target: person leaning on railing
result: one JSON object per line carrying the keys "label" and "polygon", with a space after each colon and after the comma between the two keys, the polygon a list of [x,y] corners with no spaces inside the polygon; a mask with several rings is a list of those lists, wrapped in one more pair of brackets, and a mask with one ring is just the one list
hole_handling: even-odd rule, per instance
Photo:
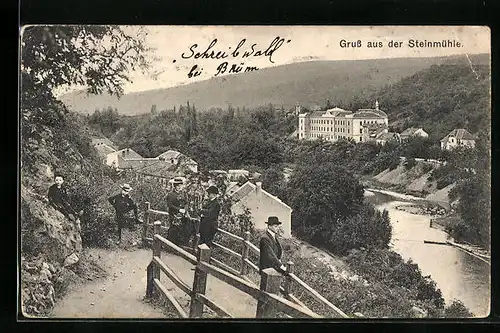
{"label": "person leaning on railing", "polygon": [[[212,185],[207,189],[208,199],[204,203],[201,212],[199,220],[199,227],[200,239],[199,244],[205,244],[209,247],[212,247],[212,242],[216,234],[218,227],[218,219],[220,211],[220,204],[217,198],[219,191],[217,187]],[[196,222],[198,219],[189,216],[189,214],[187,211],[187,217]]]}
{"label": "person leaning on railing", "polygon": [[282,253],[282,248],[277,236],[278,236],[280,225],[283,223],[275,216],[270,216],[266,223],[268,227],[265,234],[261,237],[260,242],[259,274],[262,274],[262,271],[267,268],[273,268],[277,271],[283,274],[288,275],[288,271],[281,261]]}

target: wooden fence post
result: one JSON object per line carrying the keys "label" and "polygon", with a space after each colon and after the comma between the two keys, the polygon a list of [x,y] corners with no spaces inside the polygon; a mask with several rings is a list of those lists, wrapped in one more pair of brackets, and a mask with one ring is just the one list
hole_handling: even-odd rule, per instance
{"label": "wooden fence post", "polygon": [[196,220],[194,221],[195,225],[195,237],[193,243],[193,250],[195,254],[197,252],[200,239],[200,234],[199,230],[200,226],[200,222],[199,220]]}
{"label": "wooden fence post", "polygon": [[143,222],[142,239],[142,245],[145,247],[147,244],[146,238],[147,236],[147,230],[150,218],[150,211],[149,213],[150,207],[150,203],[146,201],[145,206],[146,206],[144,216]]}
{"label": "wooden fence post", "polygon": [[[284,289],[285,295],[289,295],[293,292],[291,292],[292,280],[291,276],[286,276],[285,278],[284,285]],[[288,271],[290,274],[293,273],[293,263],[292,261],[288,261],[286,264],[287,273]]]}
{"label": "wooden fence post", "polygon": [[193,249],[196,253],[197,248],[198,249],[200,238],[200,234],[198,231],[195,236],[195,239],[193,245]]}
{"label": "wooden fence post", "polygon": [[[203,313],[203,309],[204,305],[196,299],[196,294],[205,294],[206,289],[207,277],[207,273],[203,271],[197,266],[195,269],[193,283],[191,299],[190,305],[190,309],[189,318],[201,318]],[[198,246],[197,257],[198,262],[204,262],[209,263],[210,259],[210,248],[206,244],[202,244]]]}
{"label": "wooden fence post", "polygon": [[[274,294],[279,294],[280,285],[281,281],[281,274],[277,272],[274,268],[267,268],[262,271],[261,277],[260,290],[263,291]],[[256,318],[275,318],[277,311],[270,303],[266,301],[258,300],[256,315]]]}
{"label": "wooden fence post", "polygon": [[149,265],[147,267],[147,279],[146,294],[146,298],[150,298],[153,297],[154,291],[153,272],[155,264],[152,260]]}
{"label": "wooden fence post", "polygon": [[[155,237],[156,234],[160,234],[161,226],[161,222],[159,221],[155,221],[154,223],[153,244],[153,257],[157,257],[161,258],[161,241]],[[153,274],[153,278],[160,280],[160,268],[158,265],[154,265]]]}
{"label": "wooden fence post", "polygon": [[241,261],[240,273],[241,277],[247,274],[247,267],[246,260],[248,257],[249,251],[249,247],[247,243],[248,242],[250,241],[250,232],[246,231],[243,236],[243,245]]}

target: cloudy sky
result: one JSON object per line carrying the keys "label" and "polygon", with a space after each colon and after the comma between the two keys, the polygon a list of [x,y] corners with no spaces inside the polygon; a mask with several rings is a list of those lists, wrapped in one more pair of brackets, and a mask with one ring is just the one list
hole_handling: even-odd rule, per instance
{"label": "cloudy sky", "polygon": [[[147,31],[146,44],[154,49],[153,55],[157,58],[148,74],[133,73],[132,77],[134,82],[125,87],[125,92],[148,90],[174,86],[207,79],[214,76],[218,72],[217,68],[226,60],[229,65],[225,73],[218,75],[227,75],[233,63],[244,69],[248,66],[262,68],[310,60],[345,60],[402,57],[428,57],[464,54],[490,53],[490,30],[486,27],[479,27],[401,26],[397,27],[383,26],[211,26],[147,26],[141,28]],[[409,39],[424,41],[456,40],[461,43],[462,47],[436,48],[410,48],[408,44]],[[209,51],[224,52],[229,56],[223,59],[194,59],[196,53],[205,51],[216,38],[216,42]],[[271,57],[265,55],[242,58],[243,52],[251,50],[252,43],[255,51],[276,48]],[[361,41],[361,47],[340,47],[341,40],[352,42]],[[188,74],[195,64],[201,75],[189,78]],[[387,46],[390,40],[402,42],[402,47],[397,48]],[[368,42],[382,42],[384,47],[368,48]],[[234,58],[231,54],[242,40],[245,40],[238,50],[238,56]],[[131,33],[135,33],[139,27],[124,27]],[[279,41],[282,37],[282,44],[278,43],[272,44],[273,40]]]}

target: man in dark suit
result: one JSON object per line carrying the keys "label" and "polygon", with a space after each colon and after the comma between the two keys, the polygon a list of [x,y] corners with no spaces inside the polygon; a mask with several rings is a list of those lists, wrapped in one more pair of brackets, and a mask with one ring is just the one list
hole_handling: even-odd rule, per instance
{"label": "man in dark suit", "polygon": [[78,213],[72,208],[69,202],[69,197],[66,189],[64,185],[64,177],[60,174],[56,174],[54,177],[54,184],[49,188],[47,196],[49,204],[54,208],[59,211],[69,219],[69,220],[74,221],[78,220],[78,217],[83,213],[82,211]]}
{"label": "man in dark suit", "polygon": [[282,248],[277,236],[281,224],[282,224],[276,216],[270,216],[266,223],[268,227],[265,234],[261,237],[260,242],[259,272],[262,273],[263,270],[267,268],[273,268],[277,271],[283,274],[288,274],[286,267],[282,264],[281,260],[282,254]]}
{"label": "man in dark suit", "polygon": [[218,194],[218,188],[212,185],[207,189],[208,199],[203,205],[200,217],[200,224],[199,228],[200,236],[200,240],[199,244],[205,244],[210,247],[215,236],[218,228],[218,219],[220,211],[220,204],[217,198]]}
{"label": "man in dark suit", "polygon": [[[129,194],[132,188],[129,184],[124,184],[120,186],[122,190],[121,193],[111,197],[107,199],[112,205],[115,209],[116,214],[115,217],[117,224],[118,239],[117,244],[121,243],[122,229],[123,227],[128,226],[131,230],[135,230],[135,226],[134,224],[139,222],[137,206],[133,200],[131,199]],[[131,218],[127,216],[130,211],[134,211],[135,222],[131,222]]]}

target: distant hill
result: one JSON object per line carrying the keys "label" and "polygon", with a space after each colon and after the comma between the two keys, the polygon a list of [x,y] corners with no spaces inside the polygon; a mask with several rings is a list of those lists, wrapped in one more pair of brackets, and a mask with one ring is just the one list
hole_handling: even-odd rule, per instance
{"label": "distant hill", "polygon": [[[356,96],[368,96],[387,84],[392,84],[434,64],[451,63],[468,63],[466,56],[454,56],[450,57],[426,58],[408,58],[342,61],[313,61],[296,63],[263,69],[254,72],[224,76],[190,84],[169,88],[126,94],[120,99],[108,95],[86,96],[86,92],[75,92],[64,95],[60,98],[70,109],[82,113],[92,113],[97,109],[101,109],[111,106],[118,109],[119,114],[134,115],[148,113],[155,104],[158,110],[176,108],[188,101],[201,111],[214,107],[225,108],[229,105],[251,108],[271,103],[274,105],[288,109],[299,103],[305,107],[324,106],[328,98],[331,103],[340,105]],[[473,61],[489,61],[488,55],[473,57]]]}

